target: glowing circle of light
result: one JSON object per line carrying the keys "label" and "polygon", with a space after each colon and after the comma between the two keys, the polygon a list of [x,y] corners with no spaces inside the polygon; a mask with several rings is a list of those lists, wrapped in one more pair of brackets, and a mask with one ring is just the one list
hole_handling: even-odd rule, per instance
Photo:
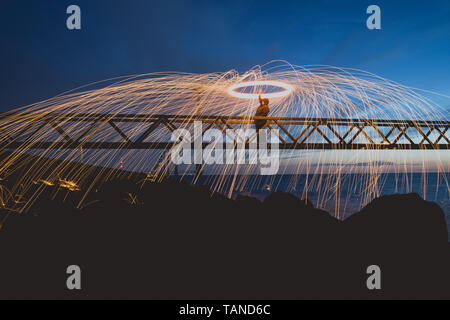
{"label": "glowing circle of light", "polygon": [[269,86],[278,87],[284,89],[284,90],[276,92],[271,93],[261,94],[262,98],[279,98],[284,97],[290,94],[293,90],[293,86],[283,82],[277,81],[272,81],[266,80],[268,81],[254,81],[244,82],[233,85],[228,88],[228,93],[233,96],[238,98],[251,99],[257,99],[260,95],[256,93],[247,93],[237,92],[236,89],[253,86]]}

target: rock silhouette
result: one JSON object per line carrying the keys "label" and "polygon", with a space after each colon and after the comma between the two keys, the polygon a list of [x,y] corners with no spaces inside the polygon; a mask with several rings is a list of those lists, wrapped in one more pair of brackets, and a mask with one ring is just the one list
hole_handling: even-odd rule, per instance
{"label": "rock silhouette", "polygon": [[[170,299],[265,299],[327,298],[450,298],[450,249],[443,211],[436,204],[425,201],[415,194],[385,196],[374,200],[363,209],[342,222],[290,194],[275,191],[263,201],[247,196],[239,196],[232,200],[218,194],[212,194],[208,188],[167,179],[161,183],[138,184],[125,180],[110,181],[91,194],[82,210],[75,207],[79,191],[55,197],[51,186],[26,214],[10,214],[0,231],[0,298],[147,298]],[[66,288],[66,267],[74,264],[80,266],[82,273],[82,291],[71,291]],[[381,267],[382,290],[368,290],[366,268],[374,264]]]}

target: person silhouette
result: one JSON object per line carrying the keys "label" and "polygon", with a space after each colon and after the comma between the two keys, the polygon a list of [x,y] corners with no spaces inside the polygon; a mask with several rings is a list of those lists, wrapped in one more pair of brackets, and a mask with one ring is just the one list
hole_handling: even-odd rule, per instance
{"label": "person silhouette", "polygon": [[[258,116],[265,117],[269,114],[270,110],[269,105],[269,99],[261,97],[262,89],[259,89],[259,100],[260,104],[256,111],[255,116],[260,117]],[[264,127],[267,121],[268,120],[262,119],[255,119],[254,124],[255,122],[256,132],[259,136],[259,131]]]}

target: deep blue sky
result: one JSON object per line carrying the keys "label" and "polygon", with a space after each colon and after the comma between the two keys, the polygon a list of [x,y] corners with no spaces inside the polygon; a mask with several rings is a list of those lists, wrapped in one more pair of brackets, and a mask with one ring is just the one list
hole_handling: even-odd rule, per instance
{"label": "deep blue sky", "polygon": [[[245,71],[252,66],[276,59],[283,59],[297,65],[324,64],[363,69],[407,85],[450,94],[450,0],[423,1],[391,0],[327,1],[323,0],[267,1],[209,1],[93,0],[2,0],[0,37],[2,48],[0,54],[1,72],[0,83],[1,87],[0,106],[1,111],[39,101],[84,84],[116,76],[161,71],[212,72],[234,69]],[[69,31],[66,27],[66,7],[71,4],[78,4],[82,11],[82,31]],[[371,4],[380,5],[382,13],[382,30],[369,31],[366,27],[366,7]]]}

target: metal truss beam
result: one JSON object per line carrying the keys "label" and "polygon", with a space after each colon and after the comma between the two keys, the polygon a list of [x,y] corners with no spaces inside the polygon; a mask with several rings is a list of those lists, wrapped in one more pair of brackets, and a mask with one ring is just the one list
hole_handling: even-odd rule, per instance
{"label": "metal truss beam", "polygon": [[[164,127],[171,133],[179,127],[183,128],[197,121],[201,121],[205,130],[215,127],[227,134],[227,129],[252,128],[255,120],[266,120],[266,128],[279,130],[279,149],[286,150],[290,149],[361,150],[450,150],[450,140],[449,135],[450,121],[355,119],[319,118],[261,117],[215,116],[165,115],[119,114],[48,113],[0,113],[0,149],[168,149],[173,147],[176,143],[159,139],[148,141],[154,131]],[[91,141],[92,135],[107,126],[124,141]],[[118,126],[119,123],[146,125],[148,126],[135,140]],[[62,127],[67,122],[88,125],[77,138],[72,133]],[[58,136],[64,141],[41,141],[34,138],[51,129]],[[234,143],[244,144],[248,149],[253,148],[249,141],[237,136]],[[17,133],[11,132],[13,127],[20,123],[20,128]],[[34,127],[36,127],[29,137],[25,135]],[[367,134],[370,127],[375,134]],[[413,141],[414,136],[419,137],[419,142]],[[203,148],[209,144],[203,143]],[[269,142],[268,148],[273,147]],[[431,137],[434,132],[434,141]],[[332,142],[337,138],[338,142]]]}

